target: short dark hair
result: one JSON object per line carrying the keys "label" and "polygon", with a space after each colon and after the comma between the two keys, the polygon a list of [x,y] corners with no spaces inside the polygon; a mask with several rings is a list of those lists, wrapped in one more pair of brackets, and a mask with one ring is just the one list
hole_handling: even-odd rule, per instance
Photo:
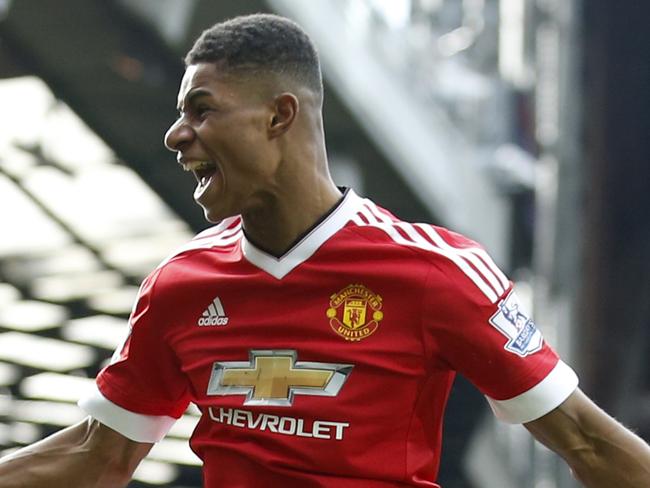
{"label": "short dark hair", "polygon": [[312,41],[299,25],[287,18],[270,14],[253,14],[233,18],[216,24],[203,32],[185,58],[185,66],[205,62],[218,64],[229,71],[255,74],[261,71],[288,75],[319,93],[322,93],[322,79],[318,54]]}

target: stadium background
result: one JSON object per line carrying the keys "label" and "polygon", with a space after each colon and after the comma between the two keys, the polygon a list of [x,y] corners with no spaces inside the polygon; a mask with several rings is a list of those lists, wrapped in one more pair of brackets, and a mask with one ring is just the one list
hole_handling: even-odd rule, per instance
{"label": "stadium background", "polygon": [[[350,185],[408,219],[431,221],[463,232],[483,242],[529,302],[545,335],[579,371],[584,391],[648,440],[650,436],[650,130],[649,6],[640,2],[612,2],[605,0],[229,0],[0,0],[0,451],[7,452],[82,418],[75,402],[123,336],[126,318],[140,279],[172,249],[206,225],[192,199],[193,179],[181,173],[162,144],[162,135],[175,116],[175,96],[183,69],[181,57],[203,28],[232,15],[261,11],[277,12],[298,20],[313,37],[321,54],[326,82],[325,124],[334,177],[338,183]],[[441,482],[445,488],[567,488],[576,486],[555,456],[531,440],[523,428],[494,423],[481,396],[461,378],[455,386],[446,420]],[[130,487],[199,487],[198,461],[185,445],[198,414],[191,409],[146,459]]]}

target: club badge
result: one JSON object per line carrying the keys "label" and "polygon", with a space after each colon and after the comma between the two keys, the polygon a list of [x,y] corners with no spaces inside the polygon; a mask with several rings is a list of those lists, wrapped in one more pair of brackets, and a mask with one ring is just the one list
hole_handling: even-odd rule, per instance
{"label": "club badge", "polygon": [[382,298],[361,284],[351,284],[331,296],[329,306],[326,313],[331,329],[347,341],[359,341],[368,337],[376,331],[384,315],[382,311]]}

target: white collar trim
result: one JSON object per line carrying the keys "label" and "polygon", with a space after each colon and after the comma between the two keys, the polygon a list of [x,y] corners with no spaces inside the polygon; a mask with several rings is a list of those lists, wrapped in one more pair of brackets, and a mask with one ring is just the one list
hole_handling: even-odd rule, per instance
{"label": "white collar trim", "polygon": [[362,199],[350,188],[336,209],[322,222],[314,228],[286,253],[282,257],[277,258],[259,249],[244,236],[242,238],[242,249],[244,257],[252,264],[280,280],[299,265],[306,261],[331,237],[342,228],[358,211],[362,204]]}

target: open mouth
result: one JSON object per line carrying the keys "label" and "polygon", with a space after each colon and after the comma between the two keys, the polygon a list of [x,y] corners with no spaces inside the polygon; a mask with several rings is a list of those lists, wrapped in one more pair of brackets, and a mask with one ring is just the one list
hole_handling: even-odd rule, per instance
{"label": "open mouth", "polygon": [[196,179],[200,186],[206,186],[210,179],[217,171],[217,167],[215,163],[211,161],[191,161],[183,165],[183,169],[186,171],[191,171],[194,175]]}

